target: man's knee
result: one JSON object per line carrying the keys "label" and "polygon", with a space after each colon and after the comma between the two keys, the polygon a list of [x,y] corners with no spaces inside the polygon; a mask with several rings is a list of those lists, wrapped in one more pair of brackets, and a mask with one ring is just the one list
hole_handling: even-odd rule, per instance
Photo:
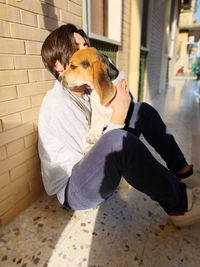
{"label": "man's knee", "polygon": [[137,136],[123,129],[115,129],[108,132],[102,136],[100,142],[102,142],[104,147],[106,146],[110,148],[112,152],[113,151],[121,151],[125,149],[127,150],[132,149],[133,149],[133,147],[137,146],[137,144],[141,142]]}
{"label": "man's knee", "polygon": [[121,144],[122,139],[127,136],[127,131],[126,131],[122,128],[118,128],[120,129],[114,129],[107,132],[100,138],[100,140],[103,144],[104,142],[104,146],[106,145],[110,146],[109,145],[120,143]]}

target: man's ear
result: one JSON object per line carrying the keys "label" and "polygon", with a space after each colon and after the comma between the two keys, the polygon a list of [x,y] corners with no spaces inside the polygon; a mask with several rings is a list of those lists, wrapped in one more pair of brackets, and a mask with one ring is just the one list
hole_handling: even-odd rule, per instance
{"label": "man's ear", "polygon": [[64,68],[61,63],[57,60],[56,61],[54,64],[54,66],[55,70],[59,72],[60,73],[62,73],[64,70]]}

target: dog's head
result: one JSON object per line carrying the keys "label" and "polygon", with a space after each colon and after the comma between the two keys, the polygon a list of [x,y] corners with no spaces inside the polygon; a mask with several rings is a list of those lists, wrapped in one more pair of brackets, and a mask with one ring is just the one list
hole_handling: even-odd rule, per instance
{"label": "dog's head", "polygon": [[118,76],[119,72],[106,56],[101,54],[94,48],[90,47],[82,50],[78,50],[77,52],[73,54],[68,67],[62,75],[62,82],[63,86],[68,88],[72,90],[77,87],[86,84],[90,85],[91,87],[95,89],[100,98],[101,105],[106,105],[113,98],[115,94],[115,88],[113,85],[112,80]]}

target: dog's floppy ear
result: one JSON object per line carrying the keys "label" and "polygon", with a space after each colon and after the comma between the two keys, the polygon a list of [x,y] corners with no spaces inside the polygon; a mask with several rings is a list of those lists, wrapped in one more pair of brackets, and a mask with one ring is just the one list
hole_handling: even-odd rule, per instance
{"label": "dog's floppy ear", "polygon": [[100,98],[100,102],[103,106],[109,103],[112,98],[114,97],[115,93],[115,88],[109,76],[104,64],[100,61],[95,61],[93,64],[93,81],[94,87],[96,91]]}
{"label": "dog's floppy ear", "polygon": [[106,63],[108,70],[107,68],[108,74],[111,80],[115,80],[119,74],[119,71],[114,65],[108,56],[104,55],[105,54],[100,54],[101,60],[105,63]]}

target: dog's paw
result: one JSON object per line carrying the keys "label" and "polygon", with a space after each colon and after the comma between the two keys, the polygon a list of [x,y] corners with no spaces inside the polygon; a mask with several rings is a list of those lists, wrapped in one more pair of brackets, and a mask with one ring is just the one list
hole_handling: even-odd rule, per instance
{"label": "dog's paw", "polygon": [[101,136],[101,134],[93,132],[89,132],[89,133],[86,139],[87,143],[91,144],[95,144]]}
{"label": "dog's paw", "polygon": [[83,152],[83,155],[86,155],[93,146],[95,144],[91,144],[87,143],[85,148]]}

